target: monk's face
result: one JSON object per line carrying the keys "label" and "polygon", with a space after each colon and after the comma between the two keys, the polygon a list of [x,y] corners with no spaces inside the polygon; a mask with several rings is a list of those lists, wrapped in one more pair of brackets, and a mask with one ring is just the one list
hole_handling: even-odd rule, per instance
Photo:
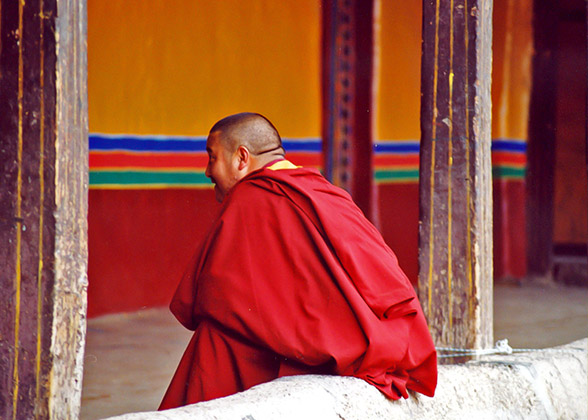
{"label": "monk's face", "polygon": [[215,194],[217,201],[221,202],[224,198],[227,192],[237,183],[240,178],[240,173],[238,169],[238,157],[236,152],[231,152],[226,149],[220,138],[221,133],[217,131],[209,134],[207,142],[208,163],[206,169],[205,174],[215,185]]}

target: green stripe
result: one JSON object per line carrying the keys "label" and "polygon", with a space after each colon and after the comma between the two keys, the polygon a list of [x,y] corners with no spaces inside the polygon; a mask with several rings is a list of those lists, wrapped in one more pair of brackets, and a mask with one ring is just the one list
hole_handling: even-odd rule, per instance
{"label": "green stripe", "polygon": [[[389,170],[375,170],[375,180],[378,181],[413,180],[418,180],[419,176],[419,170]],[[525,168],[508,167],[502,166],[493,167],[492,172],[493,178],[524,178],[526,172]]]}
{"label": "green stripe", "polygon": [[142,171],[90,171],[89,177],[90,185],[144,185],[148,184],[169,185],[198,185],[211,184],[210,180],[205,176],[204,172],[164,172]]}
{"label": "green stripe", "polygon": [[[204,174],[204,172],[168,172],[146,171],[90,171],[89,177],[91,186],[126,185],[156,185],[160,186],[165,185],[173,186],[202,185],[211,185],[210,181]],[[419,177],[419,173],[418,169],[406,170],[388,170],[375,170],[374,177],[376,182],[383,182],[418,181]],[[525,168],[501,167],[494,167],[492,170],[493,178],[512,178],[521,179],[525,177]]]}
{"label": "green stripe", "polygon": [[413,170],[375,170],[375,181],[396,180],[418,180],[419,176],[419,172],[417,168]]}
{"label": "green stripe", "polygon": [[493,178],[521,178],[521,179],[525,177],[525,172],[526,172],[525,168],[520,168],[500,166],[492,167],[492,172]]}

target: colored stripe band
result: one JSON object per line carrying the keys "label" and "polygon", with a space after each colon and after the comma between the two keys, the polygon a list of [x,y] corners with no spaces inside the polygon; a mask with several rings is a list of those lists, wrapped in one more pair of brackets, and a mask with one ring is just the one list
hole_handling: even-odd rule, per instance
{"label": "colored stripe band", "polygon": [[[90,151],[118,151],[141,152],[206,152],[206,137],[165,136],[142,136],[120,135],[91,134],[89,137],[89,147]],[[299,139],[289,138],[282,139],[285,151],[297,151],[322,152],[322,143],[320,138],[303,138]]]}
{"label": "colored stripe band", "polygon": [[209,179],[205,176],[204,172],[163,172],[141,171],[99,171],[97,172],[91,171],[89,175],[90,177],[90,185],[106,185],[110,184],[123,185],[142,185],[157,184],[180,185],[190,185],[207,184],[212,185]]}
{"label": "colored stripe band", "polygon": [[419,173],[418,168],[413,170],[375,170],[374,174],[376,181],[391,180],[414,180],[418,181]]}
{"label": "colored stripe band", "polygon": [[498,179],[505,178],[524,178],[526,173],[525,168],[521,168],[507,167],[500,166],[498,167],[493,167],[492,172],[493,178],[500,178]]}
{"label": "colored stripe band", "polygon": [[527,144],[523,141],[519,141],[507,140],[497,139],[492,141],[492,151],[505,151],[522,152],[526,152]]}
{"label": "colored stripe band", "polygon": [[374,144],[373,150],[375,154],[390,153],[419,153],[420,147],[419,142],[379,142]]}
{"label": "colored stripe band", "polygon": [[[205,150],[206,137],[153,136],[115,135],[91,134],[90,139],[90,187],[95,188],[120,188],[211,187],[211,183],[204,175],[207,158]],[[404,141],[379,141],[373,145],[374,159],[374,179],[377,184],[419,182],[419,141],[406,140]],[[521,140],[497,139],[492,142],[493,178],[512,179],[521,179],[525,177],[526,155],[526,143]],[[298,165],[304,166],[321,167],[323,162],[321,140],[317,138],[294,139],[283,139],[289,159]]]}

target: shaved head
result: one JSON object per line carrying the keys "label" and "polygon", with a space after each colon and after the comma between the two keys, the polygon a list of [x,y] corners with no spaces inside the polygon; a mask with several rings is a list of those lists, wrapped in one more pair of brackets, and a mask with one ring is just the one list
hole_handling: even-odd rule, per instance
{"label": "shaved head", "polygon": [[231,115],[220,120],[211,128],[210,133],[219,132],[221,141],[228,152],[233,152],[241,145],[246,147],[254,155],[259,155],[264,153],[280,151],[283,156],[284,151],[279,133],[270,121],[265,117],[256,113],[245,112]]}
{"label": "shaved head", "polygon": [[209,156],[208,164],[205,173],[215,185],[215,194],[218,201],[222,201],[226,195],[238,181],[253,171],[260,169],[271,162],[284,159],[285,152],[279,134],[274,126],[268,119],[257,113],[241,113],[226,117],[219,121],[212,127],[208,136],[206,149]]}

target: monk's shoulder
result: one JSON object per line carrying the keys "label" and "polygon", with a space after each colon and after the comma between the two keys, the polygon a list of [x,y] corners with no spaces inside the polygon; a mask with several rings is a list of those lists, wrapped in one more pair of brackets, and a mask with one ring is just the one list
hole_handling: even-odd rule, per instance
{"label": "monk's shoulder", "polygon": [[245,211],[243,210],[259,211],[265,206],[270,205],[275,202],[277,198],[284,195],[283,191],[279,187],[277,183],[269,177],[262,176],[244,180],[237,184],[231,191],[227,198],[226,209]]}

